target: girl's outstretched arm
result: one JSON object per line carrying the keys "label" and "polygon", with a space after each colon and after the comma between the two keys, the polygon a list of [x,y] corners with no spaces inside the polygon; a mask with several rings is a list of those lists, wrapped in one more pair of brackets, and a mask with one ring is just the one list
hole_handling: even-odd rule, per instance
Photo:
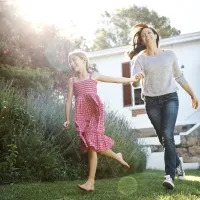
{"label": "girl's outstretched arm", "polygon": [[112,83],[122,83],[127,84],[132,82],[136,82],[138,81],[134,78],[136,77],[131,78],[119,77],[106,76],[98,73],[97,72],[93,72],[93,75],[92,76],[94,80],[103,82]]}
{"label": "girl's outstretched arm", "polygon": [[70,124],[71,107],[72,105],[73,89],[73,81],[71,77],[68,82],[68,90],[66,104],[65,110],[66,114],[66,122],[64,124],[64,128],[65,128],[67,129],[69,124]]}

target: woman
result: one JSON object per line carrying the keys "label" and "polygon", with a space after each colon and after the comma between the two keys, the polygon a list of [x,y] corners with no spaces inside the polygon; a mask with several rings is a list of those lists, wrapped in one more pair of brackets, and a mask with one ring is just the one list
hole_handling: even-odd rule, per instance
{"label": "woman", "polygon": [[155,29],[149,25],[145,24],[138,24],[133,27],[133,36],[131,49],[126,53],[133,62],[133,77],[137,80],[133,83],[133,87],[137,87],[138,83],[142,78],[142,95],[144,99],[147,114],[156,132],[160,142],[165,148],[164,158],[165,164],[165,179],[163,183],[163,186],[170,189],[174,189],[174,183],[175,173],[176,171],[180,179],[184,177],[184,172],[179,158],[176,153],[174,138],[174,131],[178,110],[179,103],[176,84],[174,78],[190,96],[192,101],[192,105],[195,110],[198,106],[198,101],[194,93],[184,77],[178,65],[177,58],[173,51],[159,48],[159,36]]}

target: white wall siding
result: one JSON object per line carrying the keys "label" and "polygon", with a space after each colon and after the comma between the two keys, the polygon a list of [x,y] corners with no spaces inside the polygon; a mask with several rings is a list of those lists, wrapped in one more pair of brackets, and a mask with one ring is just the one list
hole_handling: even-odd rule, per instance
{"label": "white wall siding", "polygon": [[[198,33],[193,33],[170,38],[161,40],[161,47],[165,49],[169,49],[173,50],[176,54],[178,58],[180,66],[184,64],[184,68],[183,72],[185,77],[194,91],[198,99],[200,99],[200,77],[199,79],[200,71],[200,32]],[[144,106],[123,107],[123,93],[121,84],[99,83],[98,86],[98,91],[101,98],[104,103],[109,105],[111,109],[117,110],[121,114],[132,124],[133,128],[137,128],[152,127],[152,126],[146,114],[140,115],[133,118],[132,115],[131,110],[143,107],[144,109]],[[88,53],[91,60],[97,64],[100,73],[110,76],[122,77],[122,68],[121,63],[129,60],[124,56],[124,52],[128,49],[128,46],[121,47],[115,48],[94,52]],[[178,94],[180,99],[179,106],[179,112],[177,120],[177,124],[183,123],[187,123],[187,120],[193,120],[196,124],[196,121],[200,121],[200,119],[197,119],[199,115],[195,114],[195,110],[191,107],[191,100],[188,94],[179,86]]]}

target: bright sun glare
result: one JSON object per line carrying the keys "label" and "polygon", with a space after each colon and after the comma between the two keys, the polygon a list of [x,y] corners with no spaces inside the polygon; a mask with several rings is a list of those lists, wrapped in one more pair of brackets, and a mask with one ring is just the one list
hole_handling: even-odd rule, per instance
{"label": "bright sun glare", "polygon": [[88,37],[90,36],[86,34],[91,34],[90,27],[89,23],[84,23],[84,29],[81,25],[80,20],[84,20],[79,16],[82,16],[83,10],[84,12],[83,7],[85,5],[80,5],[82,1],[78,2],[78,5],[74,3],[64,0],[51,1],[49,0],[36,0],[32,1],[28,0],[17,0],[20,4],[20,12],[24,18],[31,21],[36,24],[41,23],[54,24],[58,26],[63,29],[66,33],[69,33],[75,35],[82,35]]}
{"label": "bright sun glare", "polygon": [[187,176],[186,175],[185,180],[193,181],[197,181],[200,182],[200,177],[198,176],[199,177],[195,176]]}

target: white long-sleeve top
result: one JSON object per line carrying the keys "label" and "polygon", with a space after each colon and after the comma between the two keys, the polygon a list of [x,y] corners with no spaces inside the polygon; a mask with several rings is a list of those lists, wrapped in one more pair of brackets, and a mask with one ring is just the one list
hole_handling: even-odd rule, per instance
{"label": "white long-sleeve top", "polygon": [[143,82],[142,95],[147,96],[158,96],[170,93],[172,93],[178,90],[175,80],[180,84],[180,82],[185,80],[183,74],[180,69],[178,63],[177,58],[174,52],[170,50],[164,50],[157,56],[149,56],[142,54],[140,54],[133,59],[132,62],[133,71],[132,75],[134,76],[135,74],[139,72],[143,72],[145,76]]}

